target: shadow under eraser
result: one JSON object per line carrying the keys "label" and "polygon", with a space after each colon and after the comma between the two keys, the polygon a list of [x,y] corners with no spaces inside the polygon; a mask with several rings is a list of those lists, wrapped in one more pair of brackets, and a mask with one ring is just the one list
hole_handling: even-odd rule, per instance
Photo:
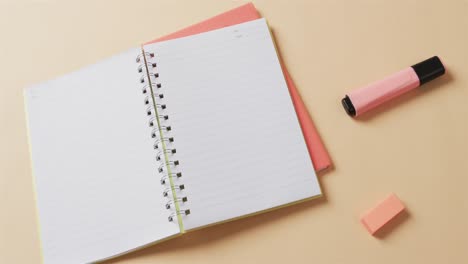
{"label": "shadow under eraser", "polygon": [[346,112],[352,117],[360,115],[396,97],[420,86],[425,83],[430,81],[444,74],[445,72],[445,67],[439,57],[435,56],[388,76],[385,78],[353,91],[347,94],[342,100],[342,104]]}
{"label": "shadow under eraser", "polygon": [[374,235],[378,230],[391,220],[405,209],[405,207],[395,194],[392,193],[377,205],[371,209],[361,216],[361,222],[370,234]]}

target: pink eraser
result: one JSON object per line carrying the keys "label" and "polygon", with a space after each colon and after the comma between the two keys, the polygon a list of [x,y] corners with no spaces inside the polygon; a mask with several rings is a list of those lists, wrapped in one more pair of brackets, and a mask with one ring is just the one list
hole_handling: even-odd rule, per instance
{"label": "pink eraser", "polygon": [[395,194],[391,193],[385,200],[381,201],[378,205],[371,209],[363,215],[361,217],[361,222],[372,235],[388,222],[405,209],[405,207]]}

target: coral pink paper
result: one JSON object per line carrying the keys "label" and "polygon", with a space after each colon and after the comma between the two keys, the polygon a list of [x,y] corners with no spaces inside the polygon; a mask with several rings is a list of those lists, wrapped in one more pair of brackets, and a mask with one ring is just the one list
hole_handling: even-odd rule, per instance
{"label": "coral pink paper", "polygon": [[[331,160],[320,138],[307,110],[288,72],[283,63],[283,70],[293,102],[302,130],[315,170],[320,171],[328,168],[331,164]],[[252,3],[249,3],[221,14],[173,33],[144,44],[147,44],[167,40],[188,36],[205,32],[257,19],[261,17]]]}

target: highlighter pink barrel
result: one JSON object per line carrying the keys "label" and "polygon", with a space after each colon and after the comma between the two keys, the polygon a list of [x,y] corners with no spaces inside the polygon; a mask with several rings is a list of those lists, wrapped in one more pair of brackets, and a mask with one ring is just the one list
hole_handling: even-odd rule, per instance
{"label": "highlighter pink barrel", "polygon": [[342,103],[345,110],[350,116],[358,116],[392,99],[442,75],[445,73],[445,68],[440,59],[436,56],[435,56],[424,61],[393,74],[383,79],[351,92],[347,94],[345,98],[342,99]]}

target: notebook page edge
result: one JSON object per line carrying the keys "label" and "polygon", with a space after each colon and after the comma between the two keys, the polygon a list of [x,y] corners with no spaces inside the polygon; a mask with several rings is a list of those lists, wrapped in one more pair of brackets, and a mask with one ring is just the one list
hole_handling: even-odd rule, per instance
{"label": "notebook page edge", "polygon": [[155,245],[165,242],[183,235],[184,233],[180,232],[182,233],[177,233],[173,235],[148,243],[144,245],[139,246],[117,254],[112,256],[96,260],[91,263],[99,263],[104,262],[110,260],[112,260],[130,253],[138,251]]}
{"label": "notebook page edge", "polygon": [[163,40],[155,42],[146,43],[142,45],[143,49],[148,50],[156,50],[159,45],[167,45],[171,43],[172,42],[178,42],[181,40],[188,39],[205,35],[209,35],[213,33],[214,32],[223,31],[227,28],[235,27],[248,24],[254,22],[258,22],[263,21],[268,25],[266,18],[261,17],[256,19],[255,19],[237,24],[212,30],[194,34],[176,38]]}
{"label": "notebook page edge", "polygon": [[228,219],[223,220],[216,222],[211,223],[204,225],[186,229],[186,232],[190,232],[199,230],[200,229],[209,228],[209,227],[222,224],[227,223],[238,220],[251,217],[254,217],[261,214],[267,213],[278,210],[288,207],[293,206],[304,203],[317,200],[322,198],[324,194],[320,191],[321,192],[317,194],[310,197],[284,204],[273,207],[259,211],[243,215]]}
{"label": "notebook page edge", "polygon": [[41,262],[44,263],[43,245],[42,240],[38,205],[38,197],[36,183],[36,178],[34,174],[34,170],[31,143],[30,126],[28,106],[28,92],[30,88],[28,85],[23,91],[23,96],[24,108],[23,106],[25,116],[27,140],[28,144],[28,154],[30,170],[30,174],[32,183],[33,191],[34,208],[35,222],[35,227],[38,233],[39,247]]}

